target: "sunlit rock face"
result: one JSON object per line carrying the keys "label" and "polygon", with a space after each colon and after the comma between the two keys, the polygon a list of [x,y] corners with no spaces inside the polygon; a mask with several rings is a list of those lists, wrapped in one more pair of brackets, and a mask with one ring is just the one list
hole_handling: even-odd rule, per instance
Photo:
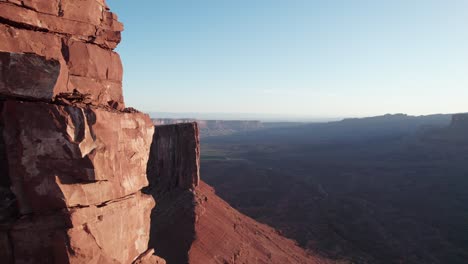
{"label": "sunlit rock face", "polygon": [[2,173],[0,177],[0,258],[2,263],[133,263],[165,263],[148,248],[151,211],[155,204],[153,197],[142,193],[141,189],[148,185],[146,170],[154,129],[152,122],[147,115],[125,108],[122,92],[122,65],[119,55],[113,51],[120,41],[120,32],[124,29],[115,14],[111,13],[103,0],[0,0],[0,166]]}
{"label": "sunlit rock face", "polygon": [[16,96],[23,98],[52,101],[57,97],[66,97],[75,92],[81,94],[86,101],[93,105],[104,105],[121,110],[125,107],[122,94],[122,65],[119,55],[113,51],[120,41],[120,33],[123,29],[123,25],[117,21],[117,16],[109,11],[104,1],[88,0],[67,0],[45,1],[38,0],[20,1],[0,0],[0,91],[2,95]]}
{"label": "sunlit rock face", "polygon": [[4,121],[3,133],[10,177],[23,176],[12,182],[12,187],[19,200],[20,211],[28,213],[59,209],[69,207],[86,206],[120,198],[137,192],[147,185],[146,170],[149,148],[154,130],[146,115],[138,113],[125,113],[87,106],[83,108],[70,105],[65,106],[38,102],[8,101],[1,102],[1,117]]}

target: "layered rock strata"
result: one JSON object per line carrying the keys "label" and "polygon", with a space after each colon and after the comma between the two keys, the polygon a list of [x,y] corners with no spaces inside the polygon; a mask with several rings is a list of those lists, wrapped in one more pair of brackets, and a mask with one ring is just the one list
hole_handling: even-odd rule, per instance
{"label": "layered rock strata", "polygon": [[0,61],[1,65],[0,86],[0,93],[4,96],[26,98],[32,100],[52,101],[57,100],[83,100],[92,105],[108,106],[120,110],[124,109],[124,105],[122,93],[122,65],[119,55],[112,50],[120,41],[120,33],[123,29],[123,25],[117,21],[117,16],[109,11],[103,0],[54,0],[50,1],[32,0],[25,1],[7,0],[0,0]]}
{"label": "layered rock strata", "polygon": [[112,51],[120,41],[120,32],[124,29],[115,14],[111,13],[103,0],[6,0],[0,0],[0,166],[2,173],[0,177],[0,258],[3,263],[133,263],[164,263],[148,250],[150,212],[155,203],[152,197],[141,192],[142,188],[148,185],[146,169],[154,128],[149,117],[134,110],[125,108],[122,93],[122,65],[118,54]]}

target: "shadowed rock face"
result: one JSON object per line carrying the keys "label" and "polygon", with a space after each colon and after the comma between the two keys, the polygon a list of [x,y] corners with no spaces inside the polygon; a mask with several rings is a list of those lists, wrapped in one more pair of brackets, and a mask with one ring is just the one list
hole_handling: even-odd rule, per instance
{"label": "shadowed rock face", "polygon": [[0,52],[0,93],[15,96],[20,96],[44,99],[51,98],[53,95],[53,90],[59,74],[60,72],[60,63],[56,60],[50,59],[33,54],[25,54],[5,52]]}
{"label": "shadowed rock face", "polygon": [[185,124],[158,126],[156,127],[151,148],[150,158],[148,166],[148,173],[155,176],[149,178],[151,185],[158,189],[158,192],[166,192],[178,188],[182,190],[189,190],[198,186],[200,178],[199,173],[200,154],[199,133],[197,123],[185,123]]}
{"label": "shadowed rock face", "polygon": [[169,263],[189,263],[188,253],[195,238],[194,224],[195,220],[195,212],[193,207],[194,195],[192,191],[199,185],[200,146],[199,141],[199,133],[197,123],[186,123],[173,125],[159,126],[155,128],[147,170],[148,180],[150,184],[148,191],[159,204],[154,208],[151,218],[151,234],[149,248],[155,248],[156,254],[164,258]]}
{"label": "shadowed rock face", "polygon": [[154,251],[148,250],[150,213],[155,204],[152,197],[142,193],[141,189],[147,185],[146,169],[154,128],[148,116],[131,109],[125,109],[122,93],[122,65],[118,54],[112,51],[120,41],[120,33],[123,29],[116,16],[111,13],[103,0],[23,0],[0,0],[0,170],[0,258],[2,263],[133,263],[165,263],[162,259],[152,256]]}

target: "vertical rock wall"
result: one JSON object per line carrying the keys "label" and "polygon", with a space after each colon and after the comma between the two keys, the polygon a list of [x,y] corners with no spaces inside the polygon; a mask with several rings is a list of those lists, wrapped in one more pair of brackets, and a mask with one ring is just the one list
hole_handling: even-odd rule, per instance
{"label": "vertical rock wall", "polygon": [[150,181],[150,186],[157,188],[157,192],[161,193],[168,192],[174,189],[187,190],[193,189],[199,185],[200,179],[199,173],[200,161],[200,145],[198,124],[194,122],[192,123],[186,123],[170,125],[157,126],[153,138],[153,142],[151,149],[150,159],[148,165],[148,173]]}
{"label": "vertical rock wall", "polygon": [[150,184],[149,191],[158,203],[151,215],[151,226],[150,247],[155,248],[157,255],[161,256],[169,263],[189,263],[189,252],[195,237],[195,223],[196,219],[195,208],[195,196],[196,188],[200,182],[199,170],[200,162],[200,155],[199,132],[197,122],[171,125],[157,126],[154,135],[147,172]]}
{"label": "vertical rock wall", "polygon": [[122,93],[122,66],[119,55],[113,51],[120,41],[120,33],[123,29],[115,14],[111,13],[103,0],[0,0],[0,249],[1,263],[131,263],[135,261],[142,263],[151,258],[151,251],[147,251],[149,236],[149,220],[154,201],[152,197],[141,193],[141,189],[147,185],[146,169],[154,128],[149,117],[134,110],[125,108]]}

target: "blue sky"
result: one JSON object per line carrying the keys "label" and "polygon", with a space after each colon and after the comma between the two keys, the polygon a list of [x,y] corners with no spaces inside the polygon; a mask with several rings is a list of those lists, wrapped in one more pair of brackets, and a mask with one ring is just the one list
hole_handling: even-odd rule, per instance
{"label": "blue sky", "polygon": [[468,1],[464,0],[321,0],[200,0],[141,0],[137,2],[118,0],[108,0],[108,4],[125,25],[123,40],[118,49],[124,63],[124,88],[127,105],[146,111],[196,113],[250,113],[304,117],[333,117],[366,116],[395,113],[422,114],[464,112],[468,111]]}

